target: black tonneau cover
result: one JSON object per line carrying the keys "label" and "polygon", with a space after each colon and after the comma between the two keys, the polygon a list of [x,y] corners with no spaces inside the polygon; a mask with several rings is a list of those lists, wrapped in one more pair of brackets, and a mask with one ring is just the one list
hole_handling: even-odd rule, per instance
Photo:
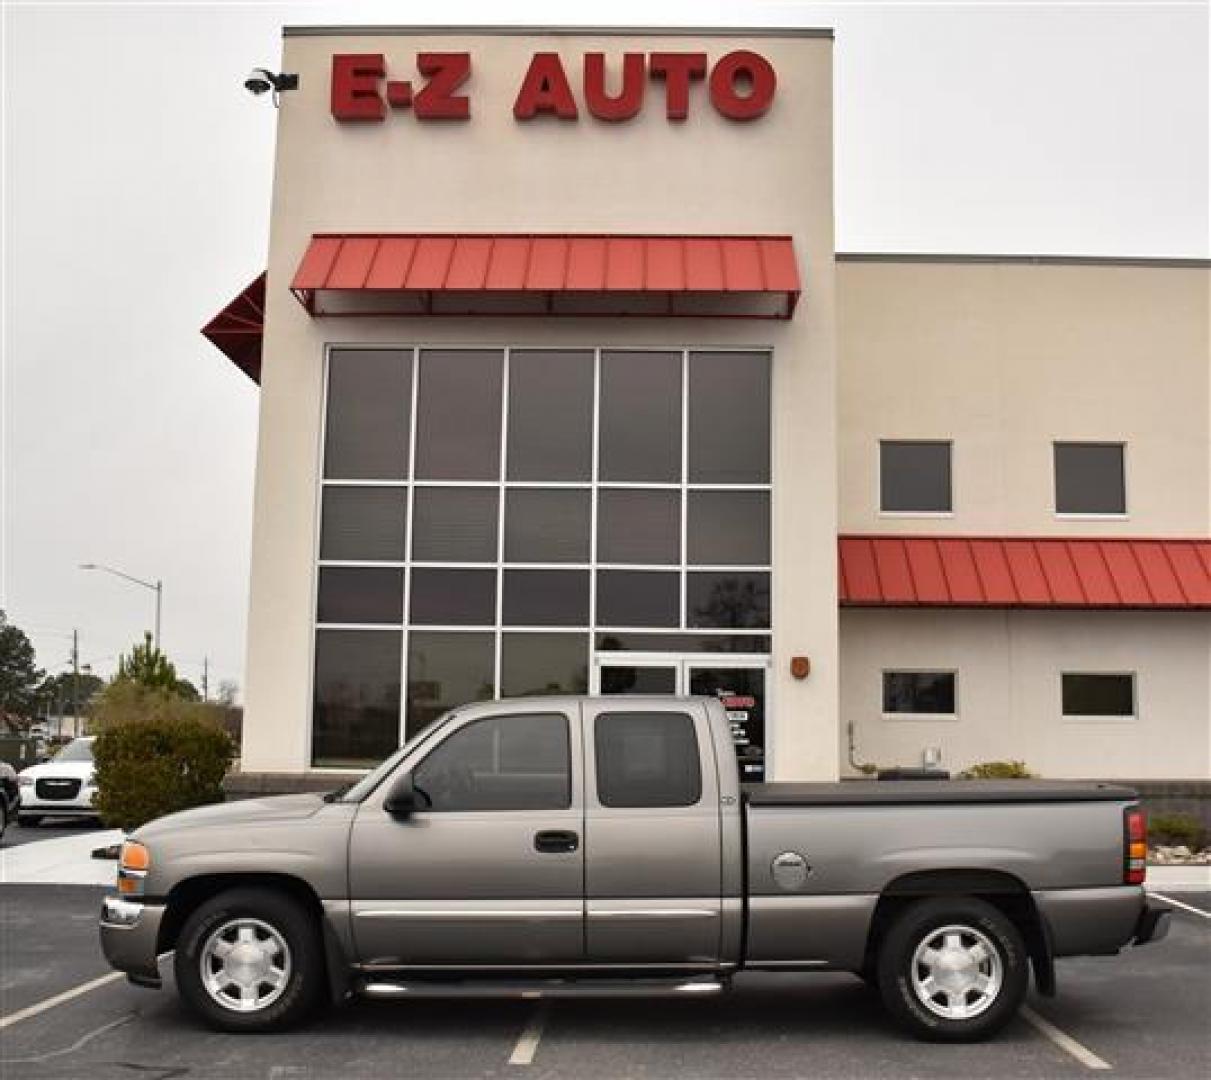
{"label": "black tonneau cover", "polygon": [[1111,801],[1131,802],[1139,798],[1137,792],[1130,788],[1106,783],[1082,781],[970,780],[859,781],[828,783],[779,783],[748,784],[741,786],[745,800],[752,806],[793,806],[988,803]]}

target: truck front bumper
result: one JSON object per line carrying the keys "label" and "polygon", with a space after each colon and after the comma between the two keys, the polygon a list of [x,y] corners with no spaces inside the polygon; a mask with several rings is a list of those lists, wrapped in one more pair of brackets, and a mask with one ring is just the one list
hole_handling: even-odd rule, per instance
{"label": "truck front bumper", "polygon": [[1132,945],[1141,945],[1162,940],[1168,935],[1172,913],[1172,909],[1149,898],[1136,924]]}
{"label": "truck front bumper", "polygon": [[129,901],[117,896],[104,897],[99,929],[102,951],[111,966],[127,974],[129,981],[138,985],[158,988],[161,984],[158,968],[158,956],[157,949],[160,927],[166,908],[160,904]]}

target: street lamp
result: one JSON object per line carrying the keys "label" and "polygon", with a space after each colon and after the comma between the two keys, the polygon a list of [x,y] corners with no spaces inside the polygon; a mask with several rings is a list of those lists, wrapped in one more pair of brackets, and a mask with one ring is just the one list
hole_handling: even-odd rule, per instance
{"label": "street lamp", "polygon": [[88,563],[79,565],[79,569],[89,571],[102,571],[118,577],[136,585],[149,589],[155,593],[155,619],[153,645],[158,649],[160,637],[162,590],[162,581],[158,579],[153,583],[143,580],[111,567],[102,564]]}

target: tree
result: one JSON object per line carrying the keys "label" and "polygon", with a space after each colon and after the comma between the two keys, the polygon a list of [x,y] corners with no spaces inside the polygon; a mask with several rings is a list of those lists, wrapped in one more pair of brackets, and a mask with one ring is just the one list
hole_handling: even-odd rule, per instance
{"label": "tree", "polygon": [[73,704],[82,709],[105,687],[105,681],[89,671],[81,671],[78,676],[68,670],[55,675],[48,675],[38,689],[37,696],[44,706],[56,712],[66,712]]}
{"label": "tree", "polygon": [[34,649],[26,635],[20,628],[9,622],[4,611],[0,608],[0,713],[10,713],[29,718],[36,713],[37,691],[45,673],[36,666]]}
{"label": "tree", "polygon": [[117,673],[113,684],[134,683],[148,690],[154,690],[189,701],[196,701],[200,698],[197,690],[189,681],[178,678],[175,667],[165,654],[152,641],[152,635],[147,633],[142,644],[133,646],[129,655],[124,654],[119,657]]}

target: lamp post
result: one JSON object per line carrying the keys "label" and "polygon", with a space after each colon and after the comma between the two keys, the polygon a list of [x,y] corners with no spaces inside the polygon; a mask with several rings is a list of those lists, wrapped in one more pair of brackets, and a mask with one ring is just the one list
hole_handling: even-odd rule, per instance
{"label": "lamp post", "polygon": [[105,572],[123,579],[136,585],[149,589],[155,593],[155,618],[153,644],[158,649],[160,637],[162,590],[162,581],[158,579],[153,583],[133,576],[117,569],[102,564],[89,563],[80,565],[79,569],[89,571],[95,570]]}

